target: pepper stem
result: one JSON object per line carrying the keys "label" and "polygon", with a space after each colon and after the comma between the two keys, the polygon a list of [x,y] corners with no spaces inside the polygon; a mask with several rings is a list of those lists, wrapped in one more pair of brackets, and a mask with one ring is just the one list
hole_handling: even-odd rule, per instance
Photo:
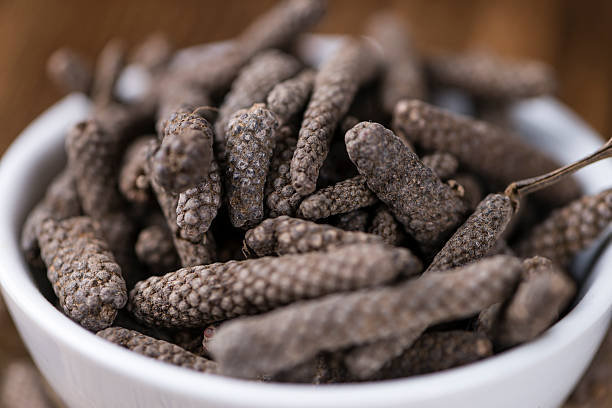
{"label": "pepper stem", "polygon": [[578,170],[591,164],[604,159],[612,157],[612,138],[610,138],[600,149],[580,160],[540,176],[526,179],[511,183],[505,190],[505,194],[510,198],[517,209],[520,198],[533,192],[541,190],[552,185],[568,175],[572,174]]}

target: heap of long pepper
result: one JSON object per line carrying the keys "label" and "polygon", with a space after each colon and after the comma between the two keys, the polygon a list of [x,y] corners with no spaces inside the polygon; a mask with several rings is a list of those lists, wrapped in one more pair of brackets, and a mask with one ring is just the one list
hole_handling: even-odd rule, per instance
{"label": "heap of long pepper", "polygon": [[[102,52],[94,70],[74,51],[63,49],[51,56],[48,67],[52,79],[66,90],[86,92],[95,103],[91,118],[74,126],[66,135],[67,164],[25,221],[20,245],[35,274],[45,267],[62,311],[81,326],[118,345],[157,360],[208,373],[267,381],[319,383],[380,380],[429,373],[473,362],[537,337],[558,320],[573,298],[577,287],[564,268],[612,222],[612,194],[608,191],[585,197],[569,173],[610,155],[610,143],[586,159],[562,168],[552,159],[506,129],[433,106],[425,101],[430,86],[458,88],[495,109],[511,100],[551,93],[554,80],[548,67],[533,61],[511,61],[483,54],[421,56],[413,46],[405,24],[389,12],[372,17],[364,30],[371,38],[344,38],[319,66],[306,66],[290,46],[324,15],[324,0],[286,0],[251,24],[221,52],[197,57],[195,63],[183,67],[173,62],[175,52],[163,37],[151,37],[140,46],[133,59],[154,78],[152,89],[138,101],[124,102],[114,93],[116,82],[127,61],[125,46],[113,41]],[[534,214],[544,220],[534,227],[528,219]]]}

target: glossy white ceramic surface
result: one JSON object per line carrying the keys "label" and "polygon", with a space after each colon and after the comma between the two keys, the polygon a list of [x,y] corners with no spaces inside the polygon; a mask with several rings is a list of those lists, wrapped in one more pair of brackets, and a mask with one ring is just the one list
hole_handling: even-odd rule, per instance
{"label": "glossy white ceramic surface", "polygon": [[[112,408],[191,407],[315,407],[320,408],[355,407],[470,408],[548,408],[557,407],[566,397],[591,359],[608,326],[612,302],[612,249],[605,250],[595,265],[583,298],[569,314],[537,340],[481,362],[435,374],[406,379],[358,385],[310,386],[255,383],[193,372],[148,359],[101,340],[68,319],[44,299],[35,286],[18,248],[18,239],[21,223],[34,202],[41,196],[47,184],[63,163],[63,136],[66,128],[86,115],[88,103],[84,96],[72,95],[58,103],[32,123],[13,144],[3,157],[0,167],[0,281],[5,300],[20,332],[36,363],[52,386],[71,408],[99,407]],[[602,143],[587,127],[553,99],[540,99],[519,104],[514,110],[514,117],[529,137],[565,162],[582,156],[598,147]],[[607,162],[580,173],[579,178],[587,191],[594,192],[612,184],[612,163]]]}

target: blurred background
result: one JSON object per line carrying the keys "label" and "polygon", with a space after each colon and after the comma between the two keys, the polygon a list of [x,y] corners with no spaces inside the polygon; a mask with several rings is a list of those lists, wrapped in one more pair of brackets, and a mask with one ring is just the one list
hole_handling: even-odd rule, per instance
{"label": "blurred background", "polygon": [[[427,50],[476,48],[495,51],[505,55],[540,59],[555,67],[559,84],[559,97],[602,134],[611,135],[612,125],[612,1],[606,0],[494,0],[369,0],[331,0],[327,17],[317,30],[324,33],[360,33],[365,20],[373,11],[383,8],[393,9],[410,24],[417,47]],[[276,0],[243,1],[237,0],[182,0],[178,1],[148,0],[109,0],[96,2],[75,0],[0,0],[0,119],[3,130],[0,141],[2,151],[31,120],[60,96],[45,75],[45,62],[52,51],[61,46],[68,46],[92,59],[108,40],[114,37],[124,38],[130,45],[138,44],[151,31],[165,32],[177,47],[227,38],[236,34],[255,16],[271,6]]]}
{"label": "blurred background", "polygon": [[[460,0],[330,0],[328,16],[316,31],[323,33],[361,33],[364,22],[371,13],[382,8],[392,9],[409,23],[417,47],[424,50],[460,50],[474,48],[494,51],[503,55],[540,59],[552,65],[556,71],[559,85],[558,96],[604,136],[612,136],[612,1],[604,0],[573,1],[569,0]],[[154,30],[167,34],[176,47],[224,39],[237,34],[254,17],[274,4],[276,0],[243,1],[235,0],[187,0],[175,1],[153,0],[109,0],[96,2],[77,0],[0,0],[0,119],[2,126],[0,137],[0,151],[4,151],[9,144],[30,121],[61,96],[45,76],[45,65],[48,57],[57,47],[68,46],[92,60],[108,40],[115,37],[125,39],[128,45],[136,45]],[[0,310],[0,366],[8,367],[8,361],[18,361],[17,370],[2,382],[2,396],[21,387],[45,387],[28,372],[27,355],[13,329],[5,311]],[[574,403],[570,407],[612,407],[611,391],[612,341],[601,353],[599,368],[595,370],[595,379],[603,384],[597,388],[589,387],[588,393],[598,395]],[[11,402],[3,398],[0,406],[34,406],[18,399]]]}

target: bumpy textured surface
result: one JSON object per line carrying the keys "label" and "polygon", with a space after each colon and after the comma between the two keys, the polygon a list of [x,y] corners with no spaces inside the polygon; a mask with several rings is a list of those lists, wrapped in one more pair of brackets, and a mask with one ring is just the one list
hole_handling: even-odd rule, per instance
{"label": "bumpy textured surface", "polygon": [[116,134],[107,133],[99,122],[93,120],[89,120],[76,125],[67,133],[66,144],[66,149],[68,157],[68,168],[73,174],[83,210],[86,214],[98,219],[120,207],[122,199],[118,189],[118,171],[117,164],[120,151]]}
{"label": "bumpy textured surface", "polygon": [[385,243],[392,245],[399,245],[404,241],[405,237],[402,227],[395,219],[392,214],[386,206],[380,205],[376,210],[368,232],[380,236]]}
{"label": "bumpy textured surface", "polygon": [[166,225],[151,225],[140,231],[135,246],[135,252],[140,262],[147,266],[148,270],[155,275],[159,275],[170,272],[177,269],[180,265],[178,256],[174,247],[172,235]]}
{"label": "bumpy textured surface", "polygon": [[366,179],[362,176],[356,176],[320,190],[314,193],[303,200],[300,205],[297,212],[298,216],[308,219],[314,220],[328,217],[332,215],[350,212],[357,209],[375,204],[378,200],[377,196],[367,187]]}
{"label": "bumpy textured surface", "polygon": [[124,155],[119,173],[119,188],[124,197],[130,202],[136,204],[145,204],[149,202],[151,198],[148,175],[146,169],[146,163],[148,159],[148,147],[155,136],[145,136],[136,140],[129,146]]}
{"label": "bumpy textured surface", "polygon": [[360,379],[367,379],[372,377],[379,372],[379,370],[412,346],[415,341],[420,337],[427,327],[426,325],[417,326],[398,336],[386,339],[379,340],[372,343],[355,347],[346,353],[344,361],[348,371],[353,377]]}
{"label": "bumpy textured surface", "polygon": [[43,199],[36,205],[28,215],[23,225],[20,243],[21,248],[29,264],[39,267],[43,267],[40,257],[37,234],[44,220],[48,218],[59,220],[77,216],[81,214],[80,204],[73,173],[65,169],[51,181]]}
{"label": "bumpy textured surface", "polygon": [[366,210],[359,209],[353,211],[336,216],[332,223],[336,227],[346,231],[364,232],[367,230],[369,218],[369,214]]}
{"label": "bumpy textured surface", "polygon": [[72,319],[87,329],[96,331],[110,326],[115,318],[119,309],[125,306],[127,299],[126,285],[121,273],[121,268],[116,262],[106,243],[102,239],[99,225],[89,217],[74,217],[60,222],[50,219],[46,220],[41,227],[38,237],[42,257],[47,267],[47,276],[59,300],[62,310]]}
{"label": "bumpy textured surface", "polygon": [[91,69],[83,58],[74,51],[67,48],[61,48],[52,53],[47,62],[47,74],[57,87],[66,92],[79,92],[88,94],[91,87],[92,77]]}
{"label": "bumpy textured surface", "polygon": [[264,312],[295,301],[319,297],[332,293],[376,286],[389,282],[405,271],[420,268],[420,263],[408,250],[376,244],[357,244],[322,253],[313,253],[235,261],[187,268],[159,277],[152,277],[137,284],[130,294],[130,310],[138,319],[152,325],[167,327],[202,327],[214,322],[239,316]]}
{"label": "bumpy textured surface", "polygon": [[286,216],[265,220],[259,225],[245,233],[245,244],[259,256],[293,254],[327,250],[332,247],[360,243],[381,243],[382,239],[375,235],[358,232],[345,231],[329,225],[320,224]]}
{"label": "bumpy textured surface", "polygon": [[554,211],[542,222],[533,228],[523,240],[517,245],[516,250],[520,257],[529,257],[537,255],[548,258],[565,268],[569,266],[575,254],[584,249],[612,222],[612,188],[595,195],[582,197],[563,208]]}
{"label": "bumpy textured surface", "polygon": [[436,82],[465,90],[477,96],[492,99],[512,99],[533,97],[552,93],[555,88],[554,75],[550,67],[540,62],[525,60],[507,60],[494,55],[480,52],[454,54],[449,53],[436,55],[429,58],[427,62],[428,71]]}
{"label": "bumpy textured surface", "polygon": [[268,50],[254,57],[251,62],[242,69],[234,82],[230,91],[226,96],[219,110],[219,116],[215,125],[216,147],[220,152],[224,151],[228,130],[227,125],[232,116],[239,110],[251,107],[253,104],[265,102],[267,95],[277,84],[293,76],[300,68],[300,64],[294,57],[277,50]]}
{"label": "bumpy textured surface", "polygon": [[96,63],[91,92],[91,97],[95,104],[100,105],[107,105],[113,102],[115,86],[121,72],[125,64],[125,58],[126,48],[124,43],[118,39],[111,39],[104,47],[98,56]]}
{"label": "bumpy textured surface", "polygon": [[468,364],[493,355],[493,347],[491,343],[484,335],[473,332],[456,330],[458,331],[434,332],[423,334],[411,347],[376,374],[375,379],[388,379],[430,373]]}
{"label": "bumpy textured surface", "polygon": [[265,184],[275,143],[275,132],[279,124],[274,113],[267,109],[264,104],[255,104],[251,108],[237,111],[230,121],[228,127],[227,152],[226,160],[228,168],[227,175],[228,189],[227,193],[230,216],[233,226],[243,228],[249,228],[257,224],[263,219],[264,213],[263,205]]}
{"label": "bumpy textured surface", "polygon": [[440,245],[463,220],[466,206],[454,192],[436,176],[432,170],[424,165],[413,152],[409,150],[393,132],[376,123],[362,122],[346,133],[345,137],[348,154],[366,180],[369,187],[391,210],[395,216],[426,252]]}
{"label": "bumpy textured surface", "polygon": [[426,272],[438,272],[447,270],[470,263],[490,254],[491,249],[497,244],[515,212],[510,198],[503,194],[489,194],[479,205],[471,216],[456,231],[436,255]]}
{"label": "bumpy textured surface", "polygon": [[[176,212],[179,196],[170,192],[165,191],[152,177],[150,183],[172,235],[175,247],[181,261],[183,267],[208,264],[215,258],[215,242],[211,235],[207,233],[202,240],[193,242],[179,236],[179,228],[177,222],[177,216]],[[149,143],[149,159],[147,163],[147,171],[149,175],[152,164],[151,152],[155,150],[156,142]]]}
{"label": "bumpy textured surface", "polygon": [[136,331],[126,329],[118,327],[112,327],[98,332],[97,336],[116,344],[127,349],[148,357],[164,362],[202,372],[213,373],[217,372],[217,364],[214,362],[189,352],[178,346],[170,343],[147,336]]}
{"label": "bumpy textured surface", "polygon": [[152,176],[161,187],[170,192],[179,193],[197,185],[205,179],[210,169],[213,156],[212,145],[214,137],[214,132],[210,123],[196,112],[182,111],[175,112],[163,123],[161,144],[153,156],[152,171]]}
{"label": "bumpy textured surface", "polygon": [[[393,120],[395,129],[406,138],[426,149],[451,153],[468,169],[484,179],[503,189],[511,182],[540,175],[560,167],[556,162],[541,152],[521,141],[518,136],[483,122],[455,114],[419,101],[401,101],[396,107]],[[580,195],[580,189],[574,178],[566,178],[534,196],[543,201],[555,206],[563,205]]]}
{"label": "bumpy textured surface", "polygon": [[269,109],[273,111],[277,116],[281,124],[285,124],[301,110],[303,109],[311,93],[316,73],[314,70],[306,69],[294,78],[286,80],[276,85],[270,92],[267,97],[266,101]]}
{"label": "bumpy textured surface", "polygon": [[179,233],[181,237],[193,241],[201,240],[208,230],[222,203],[222,186],[221,173],[218,165],[214,157],[211,162],[211,167],[205,179],[198,185],[180,193],[177,204],[176,210],[177,224],[179,228]]}
{"label": "bumpy textured surface", "polygon": [[437,176],[441,179],[445,180],[450,178],[454,176],[459,166],[458,160],[452,155],[448,153],[442,152],[436,152],[422,157],[421,159],[422,163],[432,169]]}
{"label": "bumpy textured surface", "polygon": [[296,304],[259,316],[250,317],[224,323],[220,328],[211,344],[211,351],[223,374],[252,379],[262,373],[271,374],[296,365],[314,357],[319,351],[339,349],[353,345],[363,344],[403,334],[414,328],[469,316],[495,303],[503,301],[511,294],[521,273],[521,261],[515,258],[499,256],[480,261],[445,274],[432,274],[395,286],[360,291],[348,294],[337,294],[320,299]]}
{"label": "bumpy textured surface", "polygon": [[346,41],[341,47],[320,69],[316,76],[313,92],[302,121],[298,142],[291,164],[292,185],[299,194],[303,196],[310,194],[315,190],[319,171],[329,151],[330,144],[335,128],[347,112],[359,86],[372,78],[376,71],[378,63],[378,59],[370,45],[362,41]]}
{"label": "bumpy textured surface", "polygon": [[291,183],[290,168],[291,161],[297,144],[297,138],[295,133],[291,127],[287,126],[283,126],[277,132],[276,143],[273,154],[267,179],[266,190],[266,205],[269,211],[269,216],[272,217],[283,215],[293,216],[302,197],[296,192]]}
{"label": "bumpy textured surface", "polygon": [[384,110],[391,115],[397,102],[403,99],[424,99],[426,92],[425,80],[420,59],[413,47],[407,27],[396,15],[390,12],[379,12],[369,19],[366,29],[366,34],[373,38],[382,48],[385,66],[381,87],[381,95]]}
{"label": "bumpy textured surface", "polygon": [[55,406],[46,395],[42,378],[35,366],[30,362],[25,359],[12,361],[5,367],[0,384],[0,405],[4,408],[52,408]]}
{"label": "bumpy textured surface", "polygon": [[575,293],[576,287],[573,281],[560,270],[548,259],[540,257],[527,258],[523,263],[525,272],[523,280],[518,287],[516,293],[503,312],[497,325],[495,340],[501,345],[507,347],[529,341],[538,336],[556,322],[560,314],[567,306]]}

